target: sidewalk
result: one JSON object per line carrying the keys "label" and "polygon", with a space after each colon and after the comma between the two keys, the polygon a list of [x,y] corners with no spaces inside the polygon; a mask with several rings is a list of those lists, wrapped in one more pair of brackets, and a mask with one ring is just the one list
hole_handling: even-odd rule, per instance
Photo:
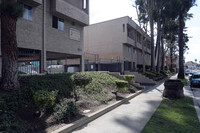
{"label": "sidewalk", "polygon": [[[73,133],[139,133],[144,127],[154,113],[157,108],[160,104],[162,100],[162,93],[164,89],[164,87],[163,83],[154,86],[149,90],[143,93],[131,100],[127,103],[102,116],[82,127],[74,131]],[[176,77],[174,76],[170,78],[174,79]]]}

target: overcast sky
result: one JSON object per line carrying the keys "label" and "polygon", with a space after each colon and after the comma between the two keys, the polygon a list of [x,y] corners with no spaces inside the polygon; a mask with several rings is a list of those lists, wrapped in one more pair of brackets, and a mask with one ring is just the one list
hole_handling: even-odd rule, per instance
{"label": "overcast sky", "polygon": [[[92,24],[100,22],[117,18],[121,17],[126,16],[132,17],[133,20],[137,22],[137,17],[135,8],[132,7],[132,4],[134,0],[90,0],[90,24]],[[198,0],[197,1],[198,6],[192,8],[190,12],[193,13],[194,17],[186,22],[186,27],[188,27],[188,35],[191,36],[189,43],[188,42],[189,49],[185,55],[186,59],[186,61],[193,61],[196,59],[197,59],[199,64],[200,59],[200,14],[199,16],[200,8],[200,1]]]}

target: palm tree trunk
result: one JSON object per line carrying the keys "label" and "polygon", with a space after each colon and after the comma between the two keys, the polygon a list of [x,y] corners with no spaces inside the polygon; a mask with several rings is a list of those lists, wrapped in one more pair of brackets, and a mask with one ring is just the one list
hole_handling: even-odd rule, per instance
{"label": "palm tree trunk", "polygon": [[156,44],[158,53],[157,51],[157,71],[159,74],[160,70],[160,48],[161,34],[162,34],[161,31],[161,23],[159,18],[158,17],[157,24],[157,39]]}
{"label": "palm tree trunk", "polygon": [[20,85],[18,81],[18,75],[17,66],[18,68],[17,61],[17,50],[16,31],[16,24],[17,18],[8,13],[5,13],[1,14],[1,41],[2,59],[2,74],[1,89],[4,90],[9,91],[19,89]]}
{"label": "palm tree trunk", "polygon": [[[151,70],[154,71],[155,71],[155,61],[154,46],[154,24],[153,15],[152,11],[153,13],[152,9],[149,14],[150,25],[151,35]],[[150,3],[151,10],[152,8],[153,10],[154,4],[153,2],[155,1],[150,0],[152,1],[148,2]]]}
{"label": "palm tree trunk", "polygon": [[150,19],[150,23],[151,35],[151,70],[154,71],[155,71],[155,60],[154,47],[154,32],[153,19]]}
{"label": "palm tree trunk", "polygon": [[165,57],[164,46],[163,37],[161,37],[161,56],[162,54],[161,59],[161,70],[164,71],[164,61]]}
{"label": "palm tree trunk", "polygon": [[173,47],[170,47],[170,70],[174,69],[173,68]]}
{"label": "palm tree trunk", "polygon": [[184,20],[182,13],[180,13],[179,16],[179,69],[178,78],[183,79],[184,79],[184,64],[183,51],[184,53],[183,49],[184,45],[183,38],[183,30],[185,25]]}

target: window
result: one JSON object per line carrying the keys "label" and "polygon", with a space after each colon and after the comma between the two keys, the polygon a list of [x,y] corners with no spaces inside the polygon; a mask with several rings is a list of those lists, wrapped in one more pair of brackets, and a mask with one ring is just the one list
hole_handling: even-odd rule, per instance
{"label": "window", "polygon": [[128,27],[127,32],[127,36],[130,37],[130,29]]}
{"label": "window", "polygon": [[133,49],[133,53],[135,54],[136,53],[136,49],[134,47]]}
{"label": "window", "polygon": [[86,9],[87,7],[87,0],[83,0],[83,9]]}
{"label": "window", "polygon": [[60,18],[53,16],[52,19],[52,27],[60,30],[64,31],[64,20]]}
{"label": "window", "polygon": [[131,47],[128,47],[128,52],[131,53]]}
{"label": "window", "polygon": [[123,32],[125,32],[125,24],[123,24]]}
{"label": "window", "polygon": [[141,35],[138,31],[137,34],[137,42],[141,43]]}
{"label": "window", "polygon": [[24,5],[24,9],[23,18],[27,20],[31,20],[32,22],[33,18],[33,8],[27,5]]}

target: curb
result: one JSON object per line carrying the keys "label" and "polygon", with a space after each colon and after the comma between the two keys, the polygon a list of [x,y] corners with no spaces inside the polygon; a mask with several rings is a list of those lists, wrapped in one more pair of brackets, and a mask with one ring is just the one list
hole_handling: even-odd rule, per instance
{"label": "curb", "polygon": [[190,87],[191,92],[193,96],[192,95],[195,111],[196,109],[197,116],[200,123],[200,107],[197,97],[196,98],[195,93]]}
{"label": "curb", "polygon": [[194,105],[197,115],[199,121],[200,123],[200,106],[199,108],[198,102],[195,96],[193,96],[193,101]]}
{"label": "curb", "polygon": [[[200,123],[200,106],[198,102],[197,98],[194,93],[195,93],[190,86],[185,86],[188,87],[189,87],[189,89],[191,92],[193,101],[194,107],[196,111],[197,116]],[[189,81],[188,80],[188,82],[189,82]]]}
{"label": "curb", "polygon": [[79,120],[75,121],[75,122],[62,127],[50,133],[67,133],[71,132],[80,127],[88,123],[101,116],[114,109],[133,98],[144,92],[144,90],[141,90],[137,92],[128,96],[122,100],[118,101],[113,104],[109,105],[106,107],[95,112],[91,114],[87,115]]}

